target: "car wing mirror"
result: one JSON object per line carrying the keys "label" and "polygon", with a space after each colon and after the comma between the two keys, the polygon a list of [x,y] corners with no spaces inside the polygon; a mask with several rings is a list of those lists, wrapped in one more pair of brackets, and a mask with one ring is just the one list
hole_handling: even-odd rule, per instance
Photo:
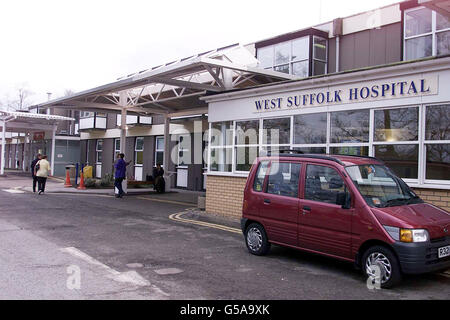
{"label": "car wing mirror", "polygon": [[350,209],[351,205],[351,197],[349,192],[339,192],[337,195],[336,204],[341,206],[344,209]]}

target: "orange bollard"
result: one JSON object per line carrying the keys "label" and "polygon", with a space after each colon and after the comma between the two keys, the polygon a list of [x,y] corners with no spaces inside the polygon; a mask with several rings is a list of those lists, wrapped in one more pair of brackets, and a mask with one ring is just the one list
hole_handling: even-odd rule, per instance
{"label": "orange bollard", "polygon": [[66,178],[65,182],[64,187],[72,187],[71,181],[70,180],[69,169],[67,169],[66,172]]}
{"label": "orange bollard", "polygon": [[81,172],[80,179],[80,183],[77,189],[83,190],[87,189],[86,188],[84,184],[84,177],[83,172]]}

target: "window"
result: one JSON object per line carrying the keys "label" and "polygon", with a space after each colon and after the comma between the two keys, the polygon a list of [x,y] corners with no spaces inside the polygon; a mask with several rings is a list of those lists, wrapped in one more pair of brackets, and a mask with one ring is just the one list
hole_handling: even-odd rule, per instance
{"label": "window", "polygon": [[232,172],[233,154],[233,137],[234,133],[232,121],[228,121],[222,122],[211,123],[209,132],[210,136],[210,154],[209,171]]}
{"label": "window", "polygon": [[164,137],[156,137],[155,154],[155,161],[154,165],[157,166],[155,165],[159,164],[163,166],[164,160]]}
{"label": "window", "polygon": [[374,155],[385,162],[387,166],[391,168],[399,177],[407,179],[418,179],[418,162],[419,150],[418,137],[419,107],[407,107],[409,108],[386,109],[374,111],[374,125],[375,129],[374,136]]}
{"label": "window", "polygon": [[371,109],[363,110],[336,111],[294,115],[289,117],[239,121],[211,124],[211,127],[224,127],[229,133],[211,134],[211,139],[215,138],[215,145],[209,148],[210,172],[215,171],[242,174],[249,171],[256,156],[264,156],[270,153],[275,154],[284,149],[294,149],[306,154],[334,154],[364,156],[374,156],[384,161],[391,170],[410,184],[417,186],[428,185],[450,185],[450,103],[435,105],[426,105],[383,108],[377,106]]}
{"label": "window", "polygon": [[401,145],[396,144],[392,145],[375,145],[375,157],[376,157],[384,161],[387,166],[394,171],[396,175],[402,178],[411,179],[418,179],[418,152],[419,152],[417,144],[409,145]]}
{"label": "window", "polygon": [[270,173],[268,177],[267,189],[267,193],[272,194],[291,197],[298,197],[298,193],[299,179],[301,164],[297,163],[279,162],[272,162],[270,168]]}
{"label": "window", "polygon": [[315,75],[319,75],[326,74],[327,72],[327,40],[323,38],[315,36],[313,36],[313,70],[312,74]]}
{"label": "window", "polygon": [[290,145],[290,136],[291,118],[280,118],[278,119],[263,119],[263,144],[280,145]]}
{"label": "window", "polygon": [[180,135],[178,138],[178,166],[183,166],[187,165],[191,163],[191,158],[190,151],[189,146],[190,148],[190,136],[191,135],[188,134],[184,135]]}
{"label": "window", "polygon": [[320,144],[326,143],[327,121],[327,113],[317,113],[315,114],[309,114],[294,116],[294,144]]}
{"label": "window", "polygon": [[104,140],[100,139],[96,141],[96,163],[102,163],[102,151],[103,141]]}
{"label": "window", "polygon": [[441,105],[426,106],[425,111],[425,151],[426,153],[425,180],[443,180],[450,181],[450,114],[450,104]]}
{"label": "window", "polygon": [[259,154],[258,150],[258,146],[240,146],[236,147],[236,171],[249,171],[251,167],[251,166],[258,155]]}
{"label": "window", "polygon": [[333,204],[337,204],[339,198],[347,193],[347,189],[343,180],[336,170],[334,168],[317,165],[307,165],[305,187],[305,199]]}
{"label": "window", "polygon": [[[257,49],[257,58],[260,63],[260,67],[266,69],[272,69],[276,71],[300,76],[301,77],[307,77],[310,75],[326,74],[327,54],[327,39],[316,36],[305,36],[293,40],[287,41]],[[312,69],[310,73],[310,46],[313,45]]]}
{"label": "window", "polygon": [[84,111],[80,111],[80,118],[84,118],[93,117],[95,113],[93,112]]}
{"label": "window", "polygon": [[420,7],[405,11],[404,15],[404,59],[407,60],[417,59],[430,56],[450,54],[449,40],[450,34],[450,22],[448,17],[445,17],[436,12],[424,7]]}
{"label": "window", "polygon": [[250,121],[236,121],[235,146],[235,153],[236,171],[249,171],[253,162],[258,155],[259,151],[258,149],[259,141],[259,120],[254,120]]}
{"label": "window", "polygon": [[254,191],[260,192],[263,190],[264,182],[268,167],[269,161],[261,161],[254,181],[253,188]]}
{"label": "window", "polygon": [[231,172],[232,172],[232,149],[230,148],[211,148],[210,155],[210,161],[209,165],[210,171]]}
{"label": "window", "polygon": [[134,161],[135,159],[135,165],[140,166],[144,165],[143,164],[144,152],[144,137],[136,137],[135,144],[135,156]]}
{"label": "window", "polygon": [[423,201],[415,195],[402,181],[393,176],[385,166],[379,165],[357,165],[345,167],[345,169],[368,205],[372,207],[382,207],[397,206],[407,204],[419,203]]}
{"label": "window", "polygon": [[117,155],[121,153],[120,150],[120,139],[115,139],[114,142],[114,158],[117,158]]}
{"label": "window", "polygon": [[333,112],[331,114],[331,143],[348,143],[369,142],[369,110],[364,110],[362,111],[359,110],[355,111]]}
{"label": "window", "polygon": [[375,118],[375,134],[374,141],[380,141],[394,142],[397,141],[418,141],[418,125],[419,111],[417,107],[412,108],[405,108],[393,109],[375,110],[374,114]]}

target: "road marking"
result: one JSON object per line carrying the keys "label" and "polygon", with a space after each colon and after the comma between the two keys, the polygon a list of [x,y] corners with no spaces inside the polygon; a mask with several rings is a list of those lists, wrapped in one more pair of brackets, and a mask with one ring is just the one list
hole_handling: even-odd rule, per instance
{"label": "road marking", "polygon": [[46,194],[57,195],[76,195],[93,196],[99,197],[112,198],[113,196],[113,195],[95,194],[85,193],[79,192],[46,192]]}
{"label": "road marking", "polygon": [[187,206],[192,207],[196,207],[196,205],[192,203],[177,201],[172,200],[168,200],[152,198],[147,198],[139,196],[135,197],[135,198],[149,201],[153,201],[167,203],[178,204]]}
{"label": "road marking", "polygon": [[239,229],[230,227],[222,225],[211,223],[200,221],[183,218],[181,216],[187,212],[182,212],[180,213],[176,213],[169,215],[169,219],[180,222],[198,225],[217,229],[234,233],[240,234],[243,232]]}
{"label": "road marking", "polygon": [[178,274],[183,272],[183,270],[176,268],[164,268],[166,269],[162,269],[154,270],[154,272],[160,275],[171,275]]}
{"label": "road marking", "polygon": [[9,193],[20,194],[24,193],[26,192],[16,189],[4,189],[2,190]]}
{"label": "road marking", "polygon": [[149,286],[150,282],[145,279],[136,272],[135,271],[123,272],[122,273],[113,269],[90,256],[85,253],[74,247],[68,247],[60,249],[60,250],[80,259],[92,265],[94,265],[106,271],[109,275],[108,277],[118,282],[125,282],[133,284],[139,286]]}

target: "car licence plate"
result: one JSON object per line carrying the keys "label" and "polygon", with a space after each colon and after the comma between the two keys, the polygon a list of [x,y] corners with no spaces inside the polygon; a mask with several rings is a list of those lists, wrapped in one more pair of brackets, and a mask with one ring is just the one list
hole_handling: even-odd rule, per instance
{"label": "car licence plate", "polygon": [[448,246],[444,247],[438,248],[438,258],[442,258],[445,257],[450,256],[450,246]]}

